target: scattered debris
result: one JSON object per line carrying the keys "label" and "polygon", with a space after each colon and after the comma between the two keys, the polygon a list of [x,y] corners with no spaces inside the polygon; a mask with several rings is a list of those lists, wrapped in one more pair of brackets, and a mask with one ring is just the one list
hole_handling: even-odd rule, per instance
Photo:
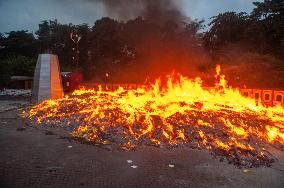
{"label": "scattered debris", "polygon": [[17,89],[4,89],[2,92],[0,89],[0,96],[20,96],[27,97],[31,96],[31,90]]}
{"label": "scattered debris", "polygon": [[69,144],[68,148],[72,148],[71,144],[70,146]]}
{"label": "scattered debris", "polygon": [[131,160],[127,160],[128,165],[129,164],[133,163],[133,161]]}
{"label": "scattered debris", "polygon": [[238,90],[228,87],[227,82],[224,75],[220,75],[220,66],[216,66],[216,82],[214,88],[203,88],[201,79],[191,80],[185,77],[169,77],[165,88],[158,79],[154,85],[142,86],[136,89],[125,89],[121,87],[116,90],[103,90],[99,85],[99,89],[80,89],[61,99],[48,100],[28,108],[29,120],[32,125],[39,125],[61,127],[71,132],[73,138],[97,145],[108,145],[112,143],[117,144],[124,150],[128,151],[133,150],[138,146],[144,145],[169,148],[184,147],[207,150],[217,159],[241,167],[247,168],[263,166],[270,166],[276,160],[262,148],[271,146],[278,149],[284,149],[284,109],[279,106],[268,108],[251,98],[243,97]]}
{"label": "scattered debris", "polygon": [[65,136],[59,136],[58,139],[64,139],[69,141],[70,142],[71,142],[75,139],[73,137]]}
{"label": "scattered debris", "polygon": [[126,143],[121,145],[121,149],[126,150],[124,151],[129,151],[134,150],[135,146],[129,142]]}
{"label": "scattered debris", "polygon": [[138,167],[139,166],[135,165],[130,166],[135,169],[138,168]]}
{"label": "scattered debris", "polygon": [[167,165],[171,168],[174,168],[176,166],[172,164]]}
{"label": "scattered debris", "polygon": [[51,167],[47,167],[48,172],[55,172],[62,167],[52,166]]}
{"label": "scattered debris", "polygon": [[53,135],[55,134],[51,131],[47,131],[46,130],[45,135]]}
{"label": "scattered debris", "polygon": [[15,130],[19,131],[25,131],[27,129],[24,127],[20,127]]}
{"label": "scattered debris", "polygon": [[[2,112],[6,112],[14,110],[18,110],[22,107],[26,107],[30,104],[29,103],[28,101],[16,101],[9,99],[11,100],[1,100],[0,110],[1,114]],[[26,116],[23,118],[27,117],[29,116]],[[20,115],[19,115],[20,117],[22,116]]]}

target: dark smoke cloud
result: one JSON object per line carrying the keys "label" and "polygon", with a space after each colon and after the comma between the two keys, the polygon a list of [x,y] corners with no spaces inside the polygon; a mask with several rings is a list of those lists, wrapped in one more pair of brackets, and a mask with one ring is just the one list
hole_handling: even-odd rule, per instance
{"label": "dark smoke cloud", "polygon": [[141,16],[145,19],[159,23],[163,23],[169,20],[176,21],[174,22],[181,23],[190,19],[184,15],[181,9],[182,5],[181,1],[165,0],[100,0],[96,1],[103,4],[105,8],[106,13],[112,17],[122,20],[127,20],[132,19],[136,17]]}
{"label": "dark smoke cloud", "polygon": [[[115,77],[127,81],[134,79],[135,80],[145,80],[146,77],[155,78],[169,74],[174,71],[185,75],[194,74],[198,70],[198,66],[209,61],[207,56],[194,38],[186,37],[182,41],[181,34],[184,29],[185,23],[191,22],[190,18],[186,17],[182,7],[185,1],[177,0],[93,0],[95,1],[87,0],[86,1],[92,2],[96,5],[100,4],[105,8],[105,12],[108,16],[118,20],[123,20],[126,24],[124,28],[127,33],[127,27],[130,31],[134,30],[138,30],[132,37],[132,41],[135,41],[133,49],[137,55],[134,62],[127,69],[116,70],[114,71],[120,75]],[[136,29],[132,23],[134,22],[138,25]],[[139,28],[140,23],[145,28]],[[144,19],[135,19],[138,17],[142,17]]]}

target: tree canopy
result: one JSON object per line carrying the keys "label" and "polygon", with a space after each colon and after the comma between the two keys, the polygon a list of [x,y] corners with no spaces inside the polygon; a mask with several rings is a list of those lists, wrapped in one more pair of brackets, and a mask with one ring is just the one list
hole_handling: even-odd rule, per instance
{"label": "tree canopy", "polygon": [[230,43],[242,42],[251,45],[255,51],[265,54],[272,54],[277,56],[283,59],[284,55],[284,29],[283,25],[284,21],[284,0],[264,0],[264,2],[256,2],[252,3],[256,6],[253,10],[250,15],[243,13],[228,12],[220,14],[211,18],[212,20],[210,24],[211,28],[205,35],[204,39],[207,47],[213,50],[217,50],[225,44]]}
{"label": "tree canopy", "polygon": [[[273,57],[273,64],[277,64],[277,67],[284,70],[284,9],[283,0],[265,0],[261,2],[254,2],[255,7],[251,13],[224,12],[211,18],[207,31],[202,32],[204,20],[192,20],[182,24],[172,20],[165,21],[161,24],[141,17],[123,22],[111,18],[105,17],[95,21],[94,25],[83,24],[77,25],[60,23],[56,20],[45,20],[40,23],[38,29],[34,34],[27,31],[11,31],[0,35],[0,61],[1,71],[6,73],[5,79],[13,74],[32,75],[31,71],[34,67],[38,53],[57,53],[62,71],[73,71],[76,64],[73,64],[76,45],[70,40],[70,33],[75,30],[82,36],[79,45],[79,67],[86,79],[95,79],[99,81],[103,80],[107,72],[111,81],[140,82],[149,76],[156,77],[174,70],[183,74],[192,74],[196,70],[204,73],[218,63],[227,62],[232,64],[236,58],[248,53],[248,58],[242,58],[242,61],[254,62],[250,57],[260,57],[254,54],[266,55],[260,60],[267,61],[267,55]],[[242,49],[236,56],[237,49]]]}

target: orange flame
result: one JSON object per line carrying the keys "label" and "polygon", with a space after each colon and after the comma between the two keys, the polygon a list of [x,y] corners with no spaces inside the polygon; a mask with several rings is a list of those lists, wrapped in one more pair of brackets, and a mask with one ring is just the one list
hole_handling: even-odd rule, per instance
{"label": "orange flame", "polygon": [[147,140],[154,145],[159,145],[163,142],[172,145],[183,144],[192,142],[194,135],[198,135],[201,140],[202,147],[209,148],[216,147],[222,150],[228,151],[235,147],[244,150],[254,150],[258,146],[249,143],[251,136],[268,143],[273,143],[277,142],[284,145],[284,110],[282,106],[268,107],[256,103],[254,99],[243,97],[237,89],[228,88],[225,76],[220,74],[221,72],[219,64],[216,68],[216,81],[215,88],[205,90],[202,86],[202,80],[198,78],[194,80],[181,76],[176,80],[170,76],[167,82],[167,87],[162,87],[159,79],[148,89],[143,87],[133,90],[126,90],[121,87],[114,91],[107,91],[82,88],[73,92],[72,94],[61,99],[46,101],[32,107],[29,111],[29,118],[33,120],[37,123],[74,125],[81,124],[73,132],[73,136],[83,138],[89,141],[102,142],[109,139],[109,133],[121,139],[124,146],[137,145],[141,139]]}

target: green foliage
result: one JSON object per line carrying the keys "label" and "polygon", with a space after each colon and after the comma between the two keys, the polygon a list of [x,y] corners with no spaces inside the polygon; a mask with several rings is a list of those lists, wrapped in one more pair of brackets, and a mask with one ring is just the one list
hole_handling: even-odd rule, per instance
{"label": "green foliage", "polygon": [[[95,68],[95,74],[103,77],[106,72],[118,78],[127,77],[126,80],[138,81],[139,74],[143,79],[152,72],[158,71],[162,74],[164,72],[168,72],[175,68],[188,65],[192,59],[189,59],[190,54],[199,54],[198,50],[199,50],[201,42],[197,43],[200,38],[198,32],[202,27],[203,21],[194,20],[194,21],[182,25],[170,20],[167,21],[162,24],[158,24],[139,17],[135,19],[124,22],[119,22],[109,18],[104,18],[97,20],[92,28],[90,43],[92,58]],[[159,64],[164,64],[162,69],[157,70]],[[179,63],[175,63],[175,59],[179,59]],[[132,72],[137,72],[133,75],[130,75]],[[124,73],[128,72],[126,76]]]}
{"label": "green foliage", "polygon": [[0,34],[0,86],[1,88],[8,85],[11,75],[26,76],[33,76],[34,69],[35,67],[36,57],[38,53],[37,50],[37,42],[32,33],[28,33],[27,31],[12,31],[4,35]]}
{"label": "green foliage", "polygon": [[4,59],[1,59],[0,62],[0,88],[4,86],[7,86],[10,80],[10,77],[14,75],[19,76],[33,76],[36,63],[36,59],[19,55],[15,55],[17,56],[9,56]]}
{"label": "green foliage", "polygon": [[0,61],[2,67],[6,69],[6,72],[11,75],[26,76],[33,76],[36,63],[36,59],[28,57],[22,56],[23,55],[19,55],[15,56],[10,56]]}
{"label": "green foliage", "polygon": [[2,37],[0,41],[1,41],[1,46],[4,48],[1,48],[0,52],[0,56],[8,56],[16,54],[30,57],[34,57],[37,52],[37,46],[36,44],[37,42],[32,33],[28,33],[28,31],[27,31],[21,30],[23,31],[13,31],[6,33],[7,37]]}
{"label": "green foliage", "polygon": [[61,24],[56,21],[58,20],[52,20],[48,21],[44,20],[39,25],[39,29],[35,34],[37,35],[40,46],[39,47],[40,53],[54,53],[58,55],[59,57],[60,62],[63,66],[67,64],[68,63],[72,62],[72,42],[69,37],[71,32],[74,27],[72,24],[66,25],[68,24]]}
{"label": "green foliage", "polygon": [[226,12],[213,17],[211,23],[208,25],[211,26],[210,30],[205,34],[204,38],[206,45],[213,49],[217,49],[223,45],[231,42],[233,43],[243,39],[243,32],[246,28],[248,24],[248,17],[246,13],[245,13]]}
{"label": "green foliage", "polygon": [[12,72],[11,68],[8,63],[9,62],[4,61],[0,61],[0,89],[1,89],[6,86],[7,86],[10,80],[10,77]]}
{"label": "green foliage", "polygon": [[190,65],[197,65],[199,71],[206,72],[210,67],[211,59],[208,60],[207,53],[203,50],[204,45],[212,55],[214,60],[222,61],[226,57],[229,61],[240,55],[234,56],[227,49],[232,45],[239,46],[243,53],[270,54],[275,57],[282,59],[282,61],[275,61],[279,70],[283,70],[284,64],[284,21],[283,0],[265,0],[261,2],[254,2],[255,8],[250,14],[245,13],[227,12],[212,17],[208,32],[201,33],[204,21],[194,20],[187,23],[178,23],[170,19],[166,19],[161,23],[154,22],[151,17],[144,18],[140,17],[135,19],[122,22],[109,18],[102,18],[96,21],[91,28],[86,24],[77,25],[60,23],[56,20],[45,20],[41,22],[35,36],[27,31],[12,31],[4,35],[0,33],[0,56],[1,80],[7,80],[11,74],[24,75],[33,75],[35,60],[39,53],[53,53],[58,55],[62,70],[74,71],[75,66],[72,62],[75,55],[75,45],[70,38],[70,33],[75,30],[82,36],[79,45],[79,67],[87,78],[99,77],[103,81],[106,73],[112,76],[107,79],[118,78],[124,78],[128,81],[139,81],[139,74],[143,79],[156,70],[161,73],[175,69],[179,71],[188,70]]}
{"label": "green foliage", "polygon": [[251,26],[249,29],[252,31],[249,33],[255,33],[258,35],[249,35],[254,41],[256,46],[260,46],[260,49],[262,52],[269,53],[284,57],[284,0],[264,0],[264,2],[255,2],[254,4],[256,7],[251,14],[250,20]]}
{"label": "green foliage", "polygon": [[75,54],[75,45],[70,38],[70,35],[73,30],[77,30],[80,34],[82,38],[79,44],[79,48],[80,52],[79,56],[80,64],[81,68],[85,68],[88,60],[88,53],[89,45],[88,47],[89,40],[88,35],[90,35],[90,27],[86,24],[77,25],[67,24],[62,24],[55,20],[49,20],[51,21],[43,20],[39,25],[39,30],[35,32],[38,37],[38,41],[40,45],[40,53],[53,53],[58,55],[60,63],[62,70],[69,69],[74,66],[72,58]]}
{"label": "green foliage", "polygon": [[216,54],[220,48],[228,43],[246,43],[251,46],[252,46],[254,51],[266,54],[273,54],[283,59],[284,59],[284,29],[283,25],[284,21],[284,0],[264,0],[264,2],[255,2],[254,5],[256,6],[250,15],[243,13],[227,12],[219,15],[212,18],[212,22],[209,24],[211,27],[209,31],[205,33],[204,40],[205,44],[209,49],[214,51]]}
{"label": "green foliage", "polygon": [[3,45],[4,40],[4,36],[1,32],[0,34],[0,44]]}

